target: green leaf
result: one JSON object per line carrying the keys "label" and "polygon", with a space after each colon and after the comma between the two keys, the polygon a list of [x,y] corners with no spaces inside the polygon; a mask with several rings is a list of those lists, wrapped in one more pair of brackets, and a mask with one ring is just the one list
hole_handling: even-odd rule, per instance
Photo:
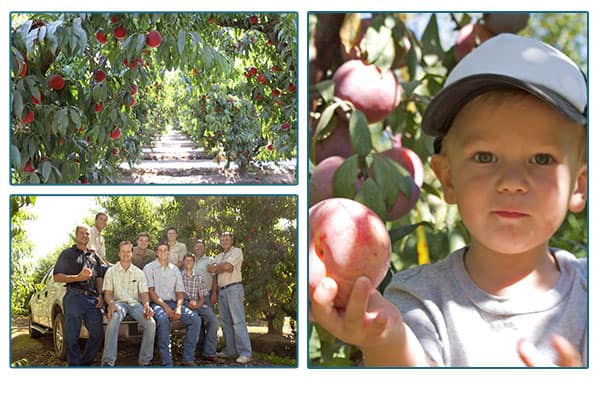
{"label": "green leaf", "polygon": [[425,221],[421,221],[421,222],[414,224],[402,226],[400,228],[394,229],[389,232],[391,241],[393,243],[399,240],[413,232],[417,227],[421,226],[425,226],[432,230],[435,228],[430,222]]}
{"label": "green leaf", "polygon": [[14,91],[13,94],[13,113],[14,117],[20,121],[22,119],[23,115],[23,100],[20,92],[18,91]]}
{"label": "green leaf", "polygon": [[134,54],[140,54],[144,47],[146,42],[146,37],[144,33],[139,33],[135,35],[134,39],[132,39],[132,45],[134,50]]}
{"label": "green leaf", "polygon": [[377,30],[372,26],[368,28],[365,35],[365,39],[367,54],[367,61],[368,63],[377,65],[383,73],[390,69],[395,57],[395,44],[392,35],[392,30],[382,24]]}
{"label": "green leaf", "polygon": [[335,197],[354,198],[355,190],[355,185],[358,174],[358,159],[357,155],[353,155],[346,159],[338,168],[334,174],[333,181],[333,193]]}
{"label": "green leaf", "polygon": [[421,41],[424,54],[434,54],[440,57],[440,59],[443,57],[444,53],[440,42],[439,31],[436,14],[432,13],[431,17],[427,26],[423,33]]}
{"label": "green leaf", "polygon": [[365,114],[361,111],[357,109],[354,109],[350,117],[349,124],[349,131],[350,139],[353,149],[360,157],[364,157],[371,152],[371,134]]}
{"label": "green leaf", "polygon": [[373,165],[374,177],[378,184],[385,191],[384,197],[385,203],[389,209],[394,205],[401,191],[407,198],[411,198],[412,192],[412,184],[413,180],[408,171],[396,162],[385,156],[377,154],[373,154]]}
{"label": "green leaf", "polygon": [[382,122],[378,122],[369,125],[371,144],[375,152],[382,152],[387,150],[391,148],[393,143],[392,139],[390,137],[384,129],[383,131],[383,126]]}
{"label": "green leaf", "polygon": [[178,33],[177,47],[179,52],[179,54],[183,54],[184,46],[185,48],[186,36],[186,31],[182,29]]}
{"label": "green leaf", "polygon": [[328,79],[330,80],[325,80],[318,83],[314,85],[314,87],[319,93],[326,103],[331,102],[333,99],[335,87],[334,82],[332,79]]}
{"label": "green leaf", "polygon": [[363,204],[369,208],[373,211],[383,220],[385,220],[387,215],[387,211],[383,193],[382,194],[382,189],[372,178],[368,178],[363,184],[360,189],[355,199],[357,201]]}
{"label": "green leaf", "polygon": [[72,120],[75,127],[81,127],[81,119],[78,112],[74,109],[70,109],[70,114],[71,120]]}
{"label": "green leaf", "polygon": [[327,128],[330,126],[330,121],[331,121],[335,111],[340,105],[340,103],[336,102],[329,105],[322,113],[314,133],[313,139],[315,142],[320,140],[324,138],[324,133],[328,132]]}
{"label": "green leaf", "polygon": [[66,108],[60,108],[54,115],[52,125],[56,133],[61,133],[65,134],[68,126],[68,120],[67,115],[68,109]]}
{"label": "green leaf", "polygon": [[43,161],[41,165],[41,173],[44,181],[48,181],[48,179],[52,170],[52,166],[50,162],[48,161]]}
{"label": "green leaf", "polygon": [[17,169],[21,168],[21,154],[19,150],[15,145],[11,145],[11,156],[12,164],[13,168]]}

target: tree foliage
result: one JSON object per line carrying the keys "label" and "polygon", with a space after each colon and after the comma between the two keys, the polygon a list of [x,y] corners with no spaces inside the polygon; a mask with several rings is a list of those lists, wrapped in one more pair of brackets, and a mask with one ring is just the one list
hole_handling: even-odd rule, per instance
{"label": "tree foliage", "polygon": [[35,196],[11,196],[10,200],[11,204],[11,252],[10,256],[11,262],[10,269],[11,285],[11,312],[15,314],[22,314],[26,313],[28,300],[34,288],[35,279],[32,276],[33,262],[32,258],[33,252],[33,244],[24,229],[24,223],[28,220],[35,219],[35,215],[28,208],[33,206],[36,200]]}
{"label": "tree foliage", "polygon": [[296,321],[296,272],[297,207],[296,198],[292,196],[193,196],[155,197],[129,196],[111,196],[98,198],[98,204],[109,214],[109,223],[104,231],[108,259],[113,261],[118,259],[118,243],[123,240],[135,242],[138,232],[145,231],[151,235],[151,249],[160,241],[166,241],[166,230],[172,226],[178,230],[178,241],[184,242],[191,253],[196,239],[201,238],[205,240],[207,253],[213,257],[222,251],[219,245],[219,234],[224,231],[231,231],[235,237],[235,244],[244,251],[243,275],[246,294],[246,309],[249,320],[266,320],[272,332],[281,332],[285,316]]}
{"label": "tree foliage", "polygon": [[[245,167],[251,160],[276,160],[295,155],[296,86],[296,14],[258,13],[254,15],[241,14],[175,13],[43,13],[11,14],[11,162],[13,183],[96,183],[117,182],[122,174],[118,166],[124,161],[134,163],[141,159],[141,147],[179,118],[191,136],[210,151],[222,150],[228,159]],[[221,95],[216,100],[223,102],[232,94],[257,112],[232,113],[213,121],[204,113],[193,116],[200,95],[208,93],[216,87]],[[269,84],[252,87],[242,73],[249,62],[277,66],[280,73],[269,71]],[[166,96],[174,94],[163,90],[165,72],[179,69],[186,78],[176,83],[186,88],[185,96],[170,100],[170,108],[163,105]],[[206,139],[219,130],[227,131],[237,125],[244,128],[242,141],[233,131],[214,143]],[[266,91],[271,95],[275,89],[281,92],[281,104],[256,100],[256,93]],[[158,46],[148,41],[147,33],[158,31],[163,39]],[[277,152],[264,152],[264,143],[281,143]]]}

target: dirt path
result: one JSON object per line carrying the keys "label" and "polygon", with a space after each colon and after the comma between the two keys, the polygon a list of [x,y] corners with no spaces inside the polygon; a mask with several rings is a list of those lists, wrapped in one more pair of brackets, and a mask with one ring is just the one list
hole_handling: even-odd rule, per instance
{"label": "dirt path", "polygon": [[[61,366],[67,366],[66,361],[61,360],[54,355],[52,335],[45,335],[37,339],[30,338],[28,334],[27,317],[14,317],[11,324],[11,363],[25,367],[34,366],[38,367]],[[257,333],[257,329],[250,327],[250,334],[253,350],[253,359],[246,366],[250,367],[289,366],[292,361],[296,359],[296,347],[295,342],[286,336]],[[119,342],[117,366],[136,367],[139,348],[139,342]],[[199,367],[226,367],[230,366],[241,367],[233,360],[223,359],[212,361],[197,358]],[[180,365],[181,357],[181,339],[177,338],[173,340],[173,357],[175,365]],[[155,357],[153,361],[153,366],[159,366],[159,360],[155,351]],[[269,356],[274,356],[287,360],[285,364]],[[94,366],[99,366],[101,355],[99,353]],[[84,345],[84,339],[80,343]]]}
{"label": "dirt path", "polygon": [[212,158],[185,136],[176,131],[170,131],[158,140],[154,141],[152,147],[143,149],[143,160],[132,169],[125,163],[121,165],[124,175],[124,183],[161,184],[182,184],[186,183],[203,184],[294,184],[296,180],[296,162],[284,162],[279,165],[267,164],[261,168],[250,166],[248,176],[242,177],[237,174],[237,167],[234,163],[228,171],[224,169],[224,163],[216,164]]}

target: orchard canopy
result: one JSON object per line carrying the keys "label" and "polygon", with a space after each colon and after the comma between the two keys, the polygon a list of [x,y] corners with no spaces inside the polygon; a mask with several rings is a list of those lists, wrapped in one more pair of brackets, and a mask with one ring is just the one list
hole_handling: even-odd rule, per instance
{"label": "orchard canopy", "polygon": [[228,164],[234,162],[243,170],[252,162],[280,161],[296,157],[297,93],[297,14],[291,13],[225,14],[221,13],[12,13],[11,18],[11,173],[13,183],[115,183],[120,179],[120,163],[127,162],[131,165],[141,159],[141,148],[165,132],[168,126],[175,126],[208,153],[220,155]]}

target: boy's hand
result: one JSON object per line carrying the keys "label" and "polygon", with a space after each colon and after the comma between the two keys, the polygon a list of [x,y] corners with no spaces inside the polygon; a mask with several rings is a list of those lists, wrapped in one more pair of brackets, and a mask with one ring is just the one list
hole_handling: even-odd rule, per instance
{"label": "boy's hand", "polygon": [[337,293],[337,284],[333,279],[326,277],[314,288],[311,296],[310,311],[311,320],[317,322],[332,334],[345,342],[365,348],[385,345],[396,340],[403,341],[404,327],[401,315],[398,309],[373,288],[370,279],[366,277],[359,277],[355,283],[345,309],[341,310],[334,307],[333,303]]}
{"label": "boy's hand", "polygon": [[553,335],[552,340],[552,344],[557,354],[557,358],[555,362],[553,362],[542,355],[533,345],[533,344],[523,339],[518,342],[517,348],[521,360],[529,367],[545,367],[554,365],[560,367],[579,367],[583,366],[582,358],[574,346],[563,337],[558,335]]}

